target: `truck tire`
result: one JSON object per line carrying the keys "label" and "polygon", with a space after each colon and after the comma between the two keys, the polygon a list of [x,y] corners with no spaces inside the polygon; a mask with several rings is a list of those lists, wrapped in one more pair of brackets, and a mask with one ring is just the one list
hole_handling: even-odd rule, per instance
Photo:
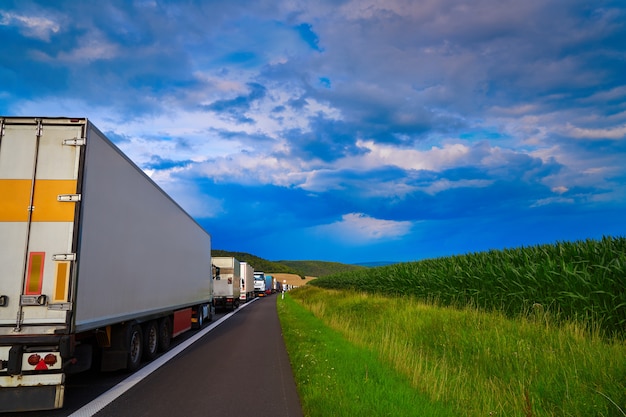
{"label": "truck tire", "polygon": [[134,371],[138,369],[141,363],[143,347],[143,340],[141,327],[137,325],[130,326],[127,349],[128,353],[127,358],[127,370]]}
{"label": "truck tire", "polygon": [[197,325],[197,328],[201,330],[204,325],[204,313],[203,309],[205,309],[201,306],[199,309]]}
{"label": "truck tire", "polygon": [[158,352],[159,342],[159,334],[156,320],[151,320],[143,325],[143,356],[145,360],[150,361],[156,358]]}
{"label": "truck tire", "polygon": [[197,307],[196,314],[197,321],[195,323],[194,322],[192,327],[195,329],[201,329],[204,325],[204,311],[205,307],[206,306],[202,305]]}
{"label": "truck tire", "polygon": [[165,317],[160,319],[158,325],[158,349],[160,352],[164,352],[168,350],[171,344],[172,334],[172,328],[171,321],[169,317]]}

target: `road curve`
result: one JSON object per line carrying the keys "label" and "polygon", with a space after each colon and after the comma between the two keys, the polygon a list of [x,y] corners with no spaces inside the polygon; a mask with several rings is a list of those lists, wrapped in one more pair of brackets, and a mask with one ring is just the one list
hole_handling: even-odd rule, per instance
{"label": "road curve", "polygon": [[282,335],[276,307],[276,297],[272,296],[256,301],[228,319],[170,361],[143,380],[96,414],[97,417],[143,416],[158,417],[184,416],[277,417],[301,417],[302,413],[296,387]]}

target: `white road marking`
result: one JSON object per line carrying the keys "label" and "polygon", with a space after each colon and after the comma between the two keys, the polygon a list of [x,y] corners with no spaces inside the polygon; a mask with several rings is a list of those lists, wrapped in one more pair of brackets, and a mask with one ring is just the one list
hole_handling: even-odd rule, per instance
{"label": "white road marking", "polygon": [[67,417],[90,417],[94,415],[123,394],[128,390],[187,348],[218,326],[237,312],[258,299],[251,300],[232,312],[227,314],[190,338],[165,353],[107,391]]}

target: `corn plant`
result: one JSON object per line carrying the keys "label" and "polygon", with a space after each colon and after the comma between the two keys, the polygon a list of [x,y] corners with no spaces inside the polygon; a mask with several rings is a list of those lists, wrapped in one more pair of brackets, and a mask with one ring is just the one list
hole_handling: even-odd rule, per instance
{"label": "corn plant", "polygon": [[586,240],[481,252],[398,264],[365,270],[348,272],[321,277],[311,283],[322,288],[345,289],[390,295],[410,296],[447,305],[461,307],[470,305],[487,310],[498,310],[509,316],[526,315],[545,320],[575,320],[588,325],[590,330],[600,331],[606,335],[623,337],[626,333],[626,237],[604,237],[600,240]]}

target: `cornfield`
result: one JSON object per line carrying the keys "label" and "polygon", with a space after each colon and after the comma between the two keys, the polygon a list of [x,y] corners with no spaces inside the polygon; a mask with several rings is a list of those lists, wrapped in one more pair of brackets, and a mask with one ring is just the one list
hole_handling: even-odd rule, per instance
{"label": "cornfield", "polygon": [[318,278],[310,284],[331,289],[347,289],[388,295],[411,296],[437,303],[457,307],[465,307],[469,305],[486,310],[498,310],[509,316],[527,315],[543,319],[577,321],[589,326],[590,330],[599,331],[606,336],[624,337],[626,333],[626,237],[604,237],[600,240],[588,240],[482,252],[392,265],[365,270],[341,273]]}

